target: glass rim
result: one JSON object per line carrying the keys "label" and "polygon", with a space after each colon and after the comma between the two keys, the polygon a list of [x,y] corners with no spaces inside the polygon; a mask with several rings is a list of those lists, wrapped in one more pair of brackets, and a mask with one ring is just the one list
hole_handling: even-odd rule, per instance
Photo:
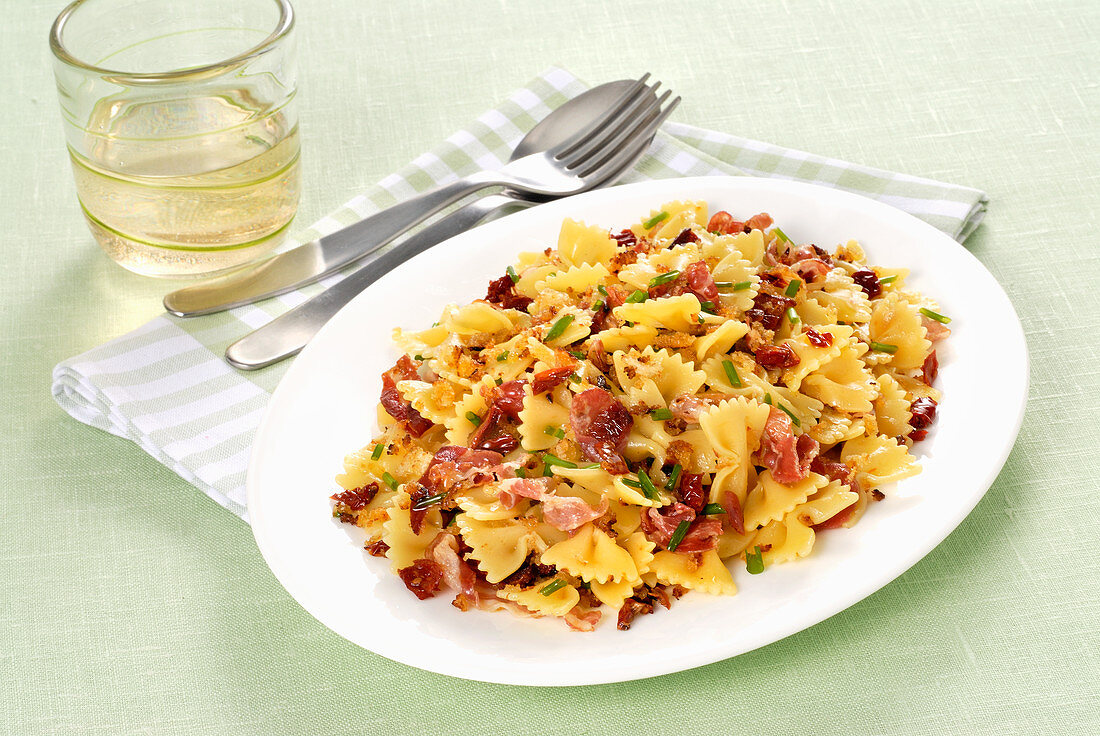
{"label": "glass rim", "polygon": [[96,0],[73,0],[56,18],[50,30],[49,41],[52,53],[57,59],[70,66],[99,75],[125,81],[148,82],[185,80],[190,77],[200,77],[228,70],[261,55],[269,50],[280,40],[288,35],[293,28],[295,21],[294,12],[288,0],[271,0],[279,7],[279,18],[273,31],[260,43],[231,57],[206,64],[174,70],[157,72],[137,72],[112,69],[80,60],[70,53],[61,40],[67,22],[80,7]]}

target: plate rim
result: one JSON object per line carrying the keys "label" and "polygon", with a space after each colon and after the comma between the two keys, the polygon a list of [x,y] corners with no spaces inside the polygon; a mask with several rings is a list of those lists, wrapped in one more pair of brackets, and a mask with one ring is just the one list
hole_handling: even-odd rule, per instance
{"label": "plate rim", "polygon": [[[246,485],[247,506],[254,537],[266,564],[293,599],[322,624],[345,639],[379,656],[427,671],[470,680],[513,685],[544,686],[568,686],[613,683],[655,677],[723,661],[773,643],[822,622],[860,602],[900,577],[944,541],[969,515],[996,481],[1014,446],[1026,413],[1030,378],[1030,357],[1024,332],[1014,305],[1003,287],[975,255],[945,233],[892,205],[846,190],[790,180],[763,177],[707,176],[652,180],[606,188],[558,200],[482,225],[434,247],[442,250],[476,232],[488,240],[522,225],[528,218],[562,210],[564,218],[573,204],[612,198],[651,195],[671,189],[660,196],[667,198],[706,199],[708,195],[685,192],[699,188],[744,187],[821,197],[876,211],[887,220],[901,218],[920,235],[949,241],[959,255],[986,274],[1009,310],[1006,326],[1020,349],[1019,376],[1012,384],[1018,387],[1015,413],[996,458],[989,462],[984,487],[970,495],[948,522],[940,526],[919,545],[896,558],[892,571],[851,586],[847,595],[840,596],[830,605],[813,609],[804,616],[792,616],[765,641],[729,650],[709,650],[681,653],[642,671],[612,673],[579,670],[570,679],[526,677],[522,681],[512,676],[514,665],[472,675],[461,663],[425,662],[422,657],[404,655],[401,651],[379,651],[330,623],[311,601],[303,601],[292,588],[294,581],[286,577],[276,548],[264,535],[264,503],[258,481],[260,457],[273,430],[269,421],[294,383],[287,379],[304,371],[312,355],[325,344],[325,335],[336,330],[342,316],[368,297],[374,286],[357,296],[326,324],[282,378],[266,405],[250,451]],[[394,274],[413,268],[418,259],[432,255],[429,251],[401,265]]]}

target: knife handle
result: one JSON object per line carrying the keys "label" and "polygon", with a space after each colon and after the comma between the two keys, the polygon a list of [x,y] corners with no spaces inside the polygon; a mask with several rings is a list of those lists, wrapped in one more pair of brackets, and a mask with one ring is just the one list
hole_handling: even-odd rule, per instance
{"label": "knife handle", "polygon": [[298,353],[316,334],[319,329],[340,309],[366,288],[399,265],[435,245],[472,227],[490,215],[511,206],[529,206],[532,202],[503,195],[491,195],[462,208],[371,260],[328,289],[240,339],[227,348],[225,357],[230,364],[242,370],[253,370],[267,366]]}
{"label": "knife handle", "polygon": [[498,184],[498,175],[486,170],[403,201],[338,231],[269,258],[255,266],[213,278],[169,293],[163,300],[165,310],[179,317],[199,316],[225,310],[282,294],[312,283],[377,250],[449,205],[482,189]]}

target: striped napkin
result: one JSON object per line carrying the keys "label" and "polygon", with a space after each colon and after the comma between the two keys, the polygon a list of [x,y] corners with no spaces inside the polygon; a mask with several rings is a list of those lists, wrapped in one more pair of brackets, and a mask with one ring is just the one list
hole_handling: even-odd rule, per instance
{"label": "striped napkin", "polygon": [[[223,313],[188,319],[160,316],[132,332],[56,365],[51,389],[58,404],[77,420],[130,440],[230,511],[247,520],[245,481],[251,443],[270,396],[290,361],[252,372],[239,372],[222,361],[224,350],[232,342],[343,278],[339,273],[301,290]],[[810,182],[854,192],[899,207],[962,242],[983,218],[987,200],[982,191],[870,168],[677,123],[666,123],[647,155],[623,180],[629,182],[672,177],[712,175],[754,175]],[[556,106],[588,88],[566,70],[552,68],[439,145],[299,234],[286,248],[320,237],[420,192],[479,170],[503,164],[522,135]]]}

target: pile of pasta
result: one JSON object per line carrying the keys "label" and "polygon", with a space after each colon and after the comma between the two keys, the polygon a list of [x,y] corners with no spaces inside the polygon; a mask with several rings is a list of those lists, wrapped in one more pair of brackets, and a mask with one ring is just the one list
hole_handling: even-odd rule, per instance
{"label": "pile of pasta", "polygon": [[933,302],[904,286],[908,270],[867,266],[858,242],[841,243],[830,252],[814,244],[795,243],[763,213],[740,222],[724,210],[710,216],[704,202],[675,200],[618,233],[566,219],[555,248],[522,254],[481,300],[446,307],[437,323],[425,329],[393,331],[402,358],[385,376],[377,417],[381,431],[368,446],[346,457],[333,515],[364,530],[367,551],[384,558],[418,598],[454,594],[454,606],[563,618],[574,629],[591,630],[609,610],[620,627],[689,591],[732,596],[737,590],[732,570],[755,572],[809,555],[823,529],[853,526],[886,486],[920,472],[909,446],[924,436],[936,410],[936,342],[949,333]]}

